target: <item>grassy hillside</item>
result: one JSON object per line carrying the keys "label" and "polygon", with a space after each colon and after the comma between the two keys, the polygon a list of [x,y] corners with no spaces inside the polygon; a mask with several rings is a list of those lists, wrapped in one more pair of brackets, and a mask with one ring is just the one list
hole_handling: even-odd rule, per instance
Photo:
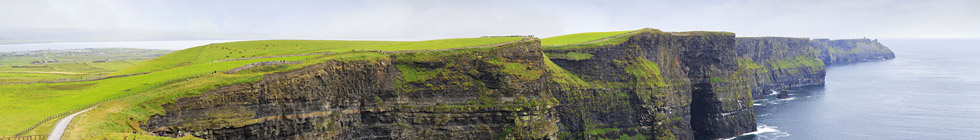
{"label": "grassy hillside", "polygon": [[[116,74],[125,74],[151,72],[146,74],[83,82],[58,83],[10,84],[0,85],[4,92],[0,92],[0,113],[0,132],[0,136],[12,135],[34,124],[46,117],[77,108],[109,98],[123,96],[122,100],[105,103],[115,110],[92,110],[96,113],[103,111],[117,112],[122,111],[139,111],[127,116],[106,116],[110,118],[78,119],[83,124],[92,124],[84,127],[95,127],[78,133],[87,134],[101,134],[105,132],[117,132],[139,128],[129,126],[127,117],[146,115],[148,111],[159,112],[159,106],[145,105],[149,98],[163,98],[172,101],[178,97],[193,96],[212,89],[218,86],[260,80],[263,74],[296,69],[331,60],[356,60],[385,58],[388,54],[372,51],[350,51],[354,50],[372,50],[391,51],[414,50],[430,50],[489,45],[519,40],[523,37],[495,37],[491,38],[478,38],[448,39],[424,41],[335,41],[289,40],[250,41],[213,44],[182,50],[141,63],[118,72]],[[300,61],[304,63],[272,67],[262,67],[233,74],[220,73],[230,69],[253,63],[268,61]],[[263,58],[232,61],[212,62],[218,60],[232,59],[230,52],[239,58],[243,56],[254,57],[312,53],[319,52],[340,52],[336,54],[322,55],[309,55]],[[99,65],[99,67],[119,67],[111,65]],[[34,130],[43,132],[34,132],[42,134],[48,130]]]}
{"label": "grassy hillside", "polygon": [[411,50],[431,50],[475,46],[494,44],[520,40],[522,37],[491,37],[487,38],[469,38],[447,39],[420,41],[356,41],[334,40],[275,40],[247,41],[212,44],[178,51],[118,72],[111,75],[119,75],[157,71],[186,65],[206,63],[219,60],[282,55],[327,52],[342,52],[356,50],[402,51]]}
{"label": "grassy hillside", "polygon": [[164,83],[176,79],[210,73],[216,71],[223,71],[255,62],[268,61],[297,61],[314,56],[299,56],[297,57],[287,57],[223,62],[189,66],[155,72],[149,74],[101,80],[97,81],[62,83],[9,84],[0,85],[0,89],[4,89],[4,92],[0,93],[0,106],[4,106],[0,111],[5,113],[0,114],[0,127],[0,135],[11,135],[46,117],[89,104],[106,98],[128,94],[152,88],[150,85]]}
{"label": "grassy hillside", "polygon": [[[601,33],[606,33],[603,38],[595,34],[585,33],[576,34],[561,36],[554,37],[542,39],[542,44],[561,44],[559,45],[552,45],[548,46],[542,45],[542,49],[549,50],[564,50],[595,47],[606,45],[619,44],[624,42],[628,40],[633,35],[645,32],[660,32],[660,30],[654,29],[639,29],[641,30],[627,31],[622,31],[621,30],[622,34],[613,34],[609,32],[598,32]],[[576,42],[580,43],[566,44],[562,44],[562,42],[571,42],[566,40],[562,40],[562,38],[580,38]],[[546,54],[555,58],[563,58],[561,54]],[[586,40],[585,37],[573,37],[575,36],[591,36],[592,40]],[[610,39],[600,40],[604,38],[608,38]],[[564,54],[567,55],[575,55],[573,54]]]}
{"label": "grassy hillside", "polygon": [[0,52],[0,66],[12,66],[25,65],[30,66],[31,62],[47,60],[56,60],[61,63],[93,63],[93,61],[118,60],[132,60],[151,59],[174,51],[172,50],[140,49],[128,48],[87,48],[85,49],[73,49],[51,50],[24,51],[12,52]]}
{"label": "grassy hillside", "polygon": [[76,80],[95,77],[108,74],[159,56],[169,53],[174,51],[166,50],[140,49],[115,48],[90,49],[47,50],[16,52],[0,52],[0,84],[5,83],[15,83],[45,81],[68,80]]}
{"label": "grassy hillside", "polygon": [[558,36],[541,39],[542,45],[543,46],[563,45],[581,43],[597,40],[627,33],[632,31],[613,31],[611,32],[595,32],[581,33],[565,35]]}

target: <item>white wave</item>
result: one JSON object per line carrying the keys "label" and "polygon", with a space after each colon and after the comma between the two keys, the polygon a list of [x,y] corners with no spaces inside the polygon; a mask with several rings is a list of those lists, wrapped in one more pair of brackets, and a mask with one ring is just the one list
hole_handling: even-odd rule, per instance
{"label": "white wave", "polygon": [[780,137],[785,137],[791,135],[789,133],[783,132],[777,129],[778,127],[774,126],[770,126],[763,124],[758,124],[757,127],[757,131],[756,131],[745,133],[739,136],[723,139],[726,140],[734,140],[734,139],[742,136],[746,136],[755,135],[757,139],[770,140],[776,139]]}
{"label": "white wave", "polygon": [[763,104],[758,103],[754,103],[753,106],[763,106]]}
{"label": "white wave", "polygon": [[779,100],[790,101],[796,99],[796,97],[788,97],[790,98],[785,98]]}

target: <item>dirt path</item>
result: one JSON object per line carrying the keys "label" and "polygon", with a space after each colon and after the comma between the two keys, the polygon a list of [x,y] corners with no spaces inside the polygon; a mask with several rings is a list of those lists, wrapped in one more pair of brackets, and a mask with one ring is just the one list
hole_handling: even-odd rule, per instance
{"label": "dirt path", "polygon": [[48,137],[48,140],[60,140],[66,129],[69,124],[74,117],[93,108],[95,107],[93,107],[78,112],[68,116],[58,121],[55,126],[52,130]]}

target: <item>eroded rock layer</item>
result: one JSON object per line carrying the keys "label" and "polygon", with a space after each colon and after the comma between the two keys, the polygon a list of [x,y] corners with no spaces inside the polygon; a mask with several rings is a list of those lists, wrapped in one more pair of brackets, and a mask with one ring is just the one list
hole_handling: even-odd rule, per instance
{"label": "eroded rock layer", "polygon": [[561,120],[562,130],[559,135],[561,139],[591,139],[629,137],[636,138],[669,139],[720,138],[735,136],[755,130],[755,121],[751,103],[752,99],[746,78],[739,77],[736,72],[739,68],[735,60],[736,55],[734,34],[723,32],[686,32],[672,33],[649,30],[637,33],[624,42],[604,45],[579,47],[575,46],[546,48],[545,53],[549,56],[563,56],[549,59],[567,72],[563,78],[573,80],[555,80],[564,82],[555,87],[563,87],[554,94],[561,104],[556,108]]}

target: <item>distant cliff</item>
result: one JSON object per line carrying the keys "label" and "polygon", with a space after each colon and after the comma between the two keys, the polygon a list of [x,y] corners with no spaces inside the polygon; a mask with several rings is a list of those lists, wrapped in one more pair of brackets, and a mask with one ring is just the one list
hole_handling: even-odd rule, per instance
{"label": "distant cliff", "polygon": [[825,68],[824,63],[815,55],[815,50],[809,46],[809,39],[803,38],[767,37],[740,37],[736,39],[737,45],[739,69],[739,73],[746,77],[750,77],[753,96],[758,98],[772,91],[796,87],[824,84]]}
{"label": "distant cliff", "polygon": [[876,40],[864,39],[843,39],[839,40],[819,39],[810,40],[810,46],[816,50],[817,57],[823,61],[826,65],[841,64],[845,64],[870,61],[877,61],[896,58],[895,57],[894,53],[889,49]]}

